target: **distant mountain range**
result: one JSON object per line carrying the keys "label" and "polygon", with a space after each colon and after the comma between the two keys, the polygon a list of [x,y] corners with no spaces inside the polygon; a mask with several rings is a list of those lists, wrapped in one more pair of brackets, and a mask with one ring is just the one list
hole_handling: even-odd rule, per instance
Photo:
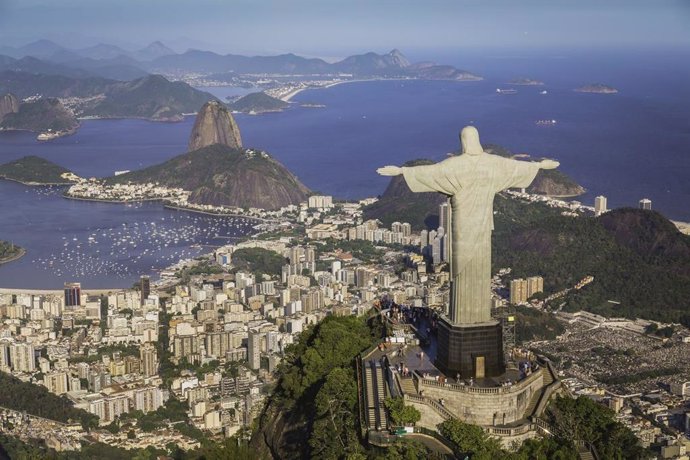
{"label": "distant mountain range", "polygon": [[222,55],[207,51],[191,50],[184,53],[160,57],[146,64],[149,70],[162,73],[184,70],[193,70],[215,74],[231,73],[240,74],[269,74],[303,76],[348,74],[354,77],[404,77],[430,79],[471,80],[481,80],[479,76],[450,66],[427,63],[412,64],[400,51],[395,50],[383,55],[371,52],[348,57],[338,62],[330,63],[318,58],[306,58],[291,54],[272,56],[260,56],[250,57],[230,54]]}
{"label": "distant mountain range", "polygon": [[[0,96],[10,93],[21,99],[39,95],[45,98],[61,98],[64,105],[77,116],[144,118],[156,120],[180,120],[183,113],[194,113],[205,103],[216,98],[210,94],[195,89],[185,82],[173,81],[194,75],[194,79],[185,80],[196,83],[198,75],[203,79],[252,86],[265,79],[264,75],[291,76],[293,80],[311,80],[321,78],[410,78],[456,80],[480,80],[479,76],[453,67],[425,62],[413,64],[397,49],[385,54],[367,53],[348,57],[338,62],[329,63],[321,59],[300,57],[294,54],[263,56],[222,55],[208,51],[192,50],[178,54],[160,42],[154,42],[144,48],[131,51],[107,43],[79,49],[70,49],[48,40],[40,40],[17,48],[0,46]],[[234,110],[259,112],[280,109],[282,104],[261,93],[237,102]]]}
{"label": "distant mountain range", "polygon": [[202,50],[191,50],[178,54],[160,42],[154,42],[142,49],[131,51],[106,43],[80,49],[69,49],[48,40],[40,40],[17,48],[0,46],[0,69],[78,77],[95,76],[123,80],[139,78],[148,73],[158,73],[167,74],[185,72],[198,72],[210,74],[234,73],[239,74],[267,74],[308,76],[323,75],[350,74],[355,77],[406,77],[432,79],[476,80],[482,78],[469,72],[449,66],[426,62],[413,64],[397,49],[386,54],[368,53],[348,57],[338,62],[330,63],[318,58],[307,58],[291,54],[272,56],[246,56],[230,54],[224,55]]}

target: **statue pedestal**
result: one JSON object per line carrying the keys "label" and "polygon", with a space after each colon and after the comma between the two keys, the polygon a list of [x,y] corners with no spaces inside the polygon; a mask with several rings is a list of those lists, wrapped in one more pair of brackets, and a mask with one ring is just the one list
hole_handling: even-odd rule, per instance
{"label": "statue pedestal", "polygon": [[460,325],[451,323],[447,318],[441,317],[438,328],[438,340],[436,366],[450,378],[454,378],[459,373],[462,378],[476,378],[496,377],[502,375],[505,371],[502,337],[502,325],[497,321],[468,325]]}

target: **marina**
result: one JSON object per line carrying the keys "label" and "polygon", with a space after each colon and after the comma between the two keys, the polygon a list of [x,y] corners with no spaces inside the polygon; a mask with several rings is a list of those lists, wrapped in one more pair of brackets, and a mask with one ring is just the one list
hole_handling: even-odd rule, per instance
{"label": "marina", "polygon": [[14,220],[5,225],[5,234],[10,235],[13,242],[27,249],[27,254],[20,259],[0,266],[0,287],[58,289],[65,282],[78,280],[88,289],[129,287],[144,273],[158,279],[160,271],[182,259],[190,259],[209,252],[214,248],[255,232],[256,220],[242,217],[218,217],[162,208],[161,203],[137,203],[119,204],[66,200],[62,196],[62,187],[26,187],[12,182],[0,182],[0,195],[16,200],[27,195],[31,196],[32,210],[41,209],[39,216],[32,216],[29,210],[18,210]]}

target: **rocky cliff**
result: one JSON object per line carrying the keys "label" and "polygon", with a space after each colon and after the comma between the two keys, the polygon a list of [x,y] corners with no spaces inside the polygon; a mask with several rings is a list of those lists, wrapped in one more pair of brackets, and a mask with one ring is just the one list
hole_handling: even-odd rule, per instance
{"label": "rocky cliff", "polygon": [[189,141],[189,150],[191,151],[200,149],[211,145],[218,144],[224,145],[234,149],[240,149],[242,146],[241,138],[238,126],[227,108],[217,101],[209,101],[200,110],[197,116]]}
{"label": "rocky cliff", "polygon": [[558,170],[540,170],[531,185],[527,190],[529,193],[533,193],[545,195],[553,197],[572,197],[579,196],[587,191],[573,180],[568,176]]}
{"label": "rocky cliff", "polygon": [[12,113],[16,113],[19,108],[19,101],[13,94],[9,93],[1,97],[0,98],[0,123],[6,115]]}

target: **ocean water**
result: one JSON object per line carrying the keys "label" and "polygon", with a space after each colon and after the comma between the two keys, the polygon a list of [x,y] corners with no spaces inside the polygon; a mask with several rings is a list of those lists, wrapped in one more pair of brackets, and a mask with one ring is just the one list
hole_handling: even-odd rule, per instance
{"label": "ocean water", "polygon": [[[296,104],[287,111],[253,116],[236,114],[245,147],[263,148],[287,166],[311,189],[341,198],[355,199],[382,194],[389,180],[374,173],[377,167],[418,158],[440,160],[459,147],[458,133],[462,127],[471,123],[479,129],[482,142],[500,144],[515,152],[559,159],[562,170],[589,190],[580,200],[591,204],[596,195],[607,195],[609,207],[634,206],[644,197],[669,218],[690,221],[690,69],[685,50],[642,50],[634,52],[545,52],[529,54],[502,52],[473,54],[454,51],[436,57],[436,61],[451,63],[486,77],[478,82],[416,81],[377,81],[344,84],[325,89],[303,91],[294,98]],[[0,239],[10,240],[28,249],[27,257],[0,267],[0,287],[60,287],[64,281],[79,281],[92,288],[128,286],[142,273],[153,273],[175,257],[201,252],[197,244],[221,244],[226,236],[239,236],[250,231],[244,223],[167,210],[155,203],[133,206],[64,200],[56,190],[35,189],[0,181]],[[46,143],[37,143],[31,133],[0,133],[0,163],[28,155],[40,155],[87,177],[111,175],[115,170],[136,169],[161,162],[185,151],[194,118],[190,117],[179,123],[157,123],[140,120],[86,120],[76,135]],[[545,86],[516,86],[517,94],[498,95],[495,88],[508,88],[509,80],[522,77],[543,80]],[[611,95],[576,93],[574,87],[597,82],[616,87],[620,93]],[[116,234],[123,226],[136,248],[120,244],[115,252],[102,250],[124,236]],[[221,97],[235,90],[203,88]],[[554,126],[538,126],[536,120],[557,119]],[[322,103],[326,108],[302,108],[299,103]]]}

